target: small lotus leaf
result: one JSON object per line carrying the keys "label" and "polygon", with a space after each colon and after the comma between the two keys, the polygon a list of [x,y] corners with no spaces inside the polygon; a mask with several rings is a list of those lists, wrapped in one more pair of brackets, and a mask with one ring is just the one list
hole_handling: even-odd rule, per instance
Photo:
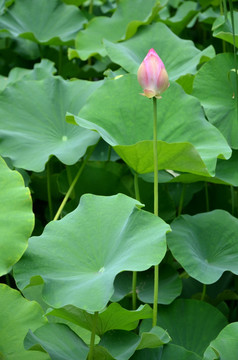
{"label": "small lotus leaf", "polygon": [[[149,305],[142,305],[136,310],[132,311],[122,308],[120,304],[116,303],[112,303],[104,310],[98,314],[98,318],[96,322],[96,334],[100,336],[108,331],[117,329],[124,330],[132,330],[136,328],[140,319],[152,318],[152,310]],[[55,316],[72,322],[84,328],[92,331],[94,320],[94,315],[86,312],[85,310],[82,310],[72,306],[66,306],[66,307],[59,309],[50,310],[47,312],[47,316]]]}

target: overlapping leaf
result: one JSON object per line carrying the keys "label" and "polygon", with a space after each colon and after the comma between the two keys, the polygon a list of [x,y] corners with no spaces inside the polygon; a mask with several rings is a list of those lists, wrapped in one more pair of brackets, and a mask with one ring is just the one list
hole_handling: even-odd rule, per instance
{"label": "overlapping leaf", "polygon": [[237,11],[233,11],[234,20],[234,24],[235,26],[234,31],[235,31],[234,35],[235,39],[235,44],[234,44],[233,35],[232,25],[231,16],[230,12],[227,13],[227,18],[223,15],[217,18],[213,24],[212,28],[213,32],[213,36],[221,39],[228,42],[235,45],[237,48],[238,44],[238,34],[237,30],[238,24],[238,15]]}
{"label": "overlapping leaf", "polygon": [[73,41],[76,35],[86,21],[86,19],[79,9],[71,5],[66,5],[59,0],[40,0],[15,0],[15,2],[0,18],[0,31],[9,34],[14,37],[20,37],[44,44],[60,45],[65,44],[73,44]]}
{"label": "overlapping leaf", "polygon": [[[204,351],[210,343],[227,324],[227,320],[223,314],[217,309],[208,303],[197,300],[190,300],[178,299],[168,306],[160,306],[158,313],[158,321],[161,327],[167,330],[172,339],[171,343],[172,343],[192,352],[199,356],[202,356]],[[151,322],[148,320],[143,320],[140,330],[145,331],[151,327]]]}
{"label": "overlapping leaf", "polygon": [[234,359],[234,355],[238,353],[238,323],[236,322],[235,322],[228,325],[223,329],[222,330],[216,338],[216,339],[211,342],[209,346],[206,350],[204,354],[203,360],[212,360],[216,359],[223,360],[232,360]]}
{"label": "overlapping leaf", "polygon": [[206,114],[209,121],[219,129],[223,134],[232,148],[237,149],[238,147],[238,139],[237,135],[238,131],[237,112],[236,76],[235,71],[234,58],[232,54],[227,53],[218,55],[203,66],[195,77],[193,95],[199,99],[204,108]]}
{"label": "overlapping leaf", "polygon": [[[35,347],[36,345],[40,344],[43,349],[47,351],[50,356],[51,360],[86,360],[89,350],[87,346],[68,326],[64,324],[58,324],[48,323],[34,331],[34,333],[30,330],[25,338],[24,345],[26,349],[30,349]],[[30,352],[31,356],[34,357],[34,352]]]}
{"label": "overlapping leaf", "polygon": [[[153,136],[152,103],[146,98],[139,95],[141,90],[139,86],[135,75],[126,75],[118,79],[107,82],[93,94],[77,116],[68,115],[67,120],[89,129],[98,131],[105,141],[112,145],[116,151],[130,167],[139,173],[153,172]],[[221,133],[214,127],[209,124],[204,117],[200,104],[195,98],[185,94],[177,84],[172,83],[167,91],[163,94],[163,98],[158,101],[158,146],[158,169],[169,169],[209,176],[214,175],[217,157],[230,158],[231,151]]]}
{"label": "overlapping leaf", "polygon": [[155,23],[151,25],[140,29],[133,38],[126,41],[114,44],[109,38],[105,38],[104,43],[107,53],[112,60],[114,62],[122,67],[127,71],[131,73],[137,73],[138,68],[150,48],[154,48],[161,58],[165,65],[170,80],[175,80],[183,75],[190,74],[195,74],[197,71],[197,66],[202,59],[208,59],[214,57],[215,53],[213,47],[210,47],[202,51],[198,50],[191,41],[181,39],[174,34],[164,23]]}
{"label": "overlapping leaf", "polygon": [[85,154],[87,147],[94,144],[98,141],[99,137],[96,133],[77,127],[70,125],[65,122],[65,114],[70,108],[72,112],[77,113],[94,90],[102,84],[102,82],[90,82],[81,80],[75,81],[66,81],[59,77],[48,76],[47,78],[37,81],[23,79],[7,86],[7,87],[0,95],[0,137],[1,141],[0,148],[0,152],[2,155],[10,158],[15,166],[29,170],[42,171],[50,155],[54,155],[60,159],[64,164],[72,164]]}
{"label": "overlapping leaf", "polygon": [[34,215],[32,211],[32,203],[29,189],[25,187],[22,176],[17,172],[9,169],[3,159],[0,156],[0,221],[1,225],[0,240],[0,276],[9,272],[11,268],[21,257],[27,247],[28,239],[34,227]]}
{"label": "overlapping leaf", "polygon": [[159,4],[157,0],[149,0],[145,1],[139,0],[133,0],[133,3],[129,0],[123,0],[119,2],[116,10],[111,18],[104,16],[93,18],[88,24],[85,30],[79,32],[77,36],[75,45],[76,49],[69,49],[69,58],[79,57],[83,60],[85,60],[89,57],[95,54],[106,55],[102,42],[103,38],[113,41],[118,41],[124,39],[129,38],[135,34],[139,26],[149,23],[154,17],[158,11],[159,7]]}
{"label": "overlapping leaf", "polygon": [[156,264],[160,263],[166,252],[165,234],[170,230],[169,226],[160,219],[151,214],[136,208],[141,205],[135,200],[121,194],[109,197],[102,197],[87,194],[82,197],[80,204],[75,211],[69,214],[59,221],[49,223],[40,237],[34,237],[30,239],[28,249],[20,261],[15,266],[14,274],[18,285],[23,290],[30,282],[31,278],[38,275],[44,280],[43,297],[48,304],[57,308],[70,304],[90,312],[99,311],[105,307],[113,292],[113,282],[116,275],[123,270],[138,271],[143,271]]}

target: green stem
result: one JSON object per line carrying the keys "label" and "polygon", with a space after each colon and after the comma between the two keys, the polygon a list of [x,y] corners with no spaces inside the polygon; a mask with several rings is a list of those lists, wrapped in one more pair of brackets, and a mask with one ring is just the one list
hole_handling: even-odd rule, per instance
{"label": "green stem", "polygon": [[231,213],[234,217],[235,211],[235,191],[233,186],[230,186],[231,196]]}
{"label": "green stem", "polygon": [[59,47],[58,65],[58,75],[61,75],[62,71],[62,62],[63,52],[63,48],[61,44]]}
{"label": "green stem", "polygon": [[[158,215],[158,163],[157,142],[157,100],[154,96],[153,98],[153,144],[154,166],[154,213],[157,217]],[[159,266],[155,264],[154,269],[154,293],[153,312],[152,325],[156,327],[157,321],[157,314],[158,300],[159,278]]]}
{"label": "green stem", "polygon": [[[132,309],[135,310],[137,306],[137,295],[136,291],[137,277],[137,272],[135,271],[133,271],[132,282]],[[135,196],[136,200],[140,201],[140,196],[138,180],[138,175],[135,171],[134,176],[134,186]]]}
{"label": "green stem", "polygon": [[201,301],[204,301],[206,294],[206,284],[203,284],[203,288],[201,297]]}
{"label": "green stem", "polygon": [[93,0],[90,0],[89,13],[89,14],[93,14]]}
{"label": "green stem", "polygon": [[46,166],[47,180],[47,191],[48,203],[49,209],[50,221],[53,217],[53,209],[51,193],[51,188],[50,175],[51,177],[50,170],[50,162],[49,160]]}
{"label": "green stem", "polygon": [[135,196],[136,200],[140,201],[140,193],[139,188],[138,177],[138,173],[135,172],[134,175],[134,186]]}
{"label": "green stem", "polygon": [[185,190],[185,184],[183,184],[183,186],[180,198],[178,210],[178,216],[180,216],[182,212],[184,200]]}
{"label": "green stem", "polygon": [[[67,179],[68,179],[69,186],[71,185],[72,181],[72,175],[71,170],[69,166],[66,166]],[[76,190],[72,189],[71,194],[72,198],[75,198],[75,191]]]}
{"label": "green stem", "polygon": [[157,143],[157,100],[154,96],[153,98],[153,142],[154,162],[154,213],[157,217],[158,215],[158,162]]}
{"label": "green stem", "polygon": [[95,147],[96,146],[92,147],[85,159],[84,159],[82,164],[79,170],[69,188],[58,210],[53,220],[58,220],[59,217],[66,203],[74,188],[82,172],[90,157],[92,153],[95,148]]}
{"label": "green stem", "polygon": [[137,295],[136,291],[137,277],[137,272],[135,271],[133,271],[132,282],[132,309],[135,310],[136,310],[137,304]]}
{"label": "green stem", "polygon": [[95,342],[96,328],[98,316],[98,312],[95,312],[93,318],[92,330],[91,334],[90,345],[88,357],[88,360],[93,360],[94,358],[94,348]]}
{"label": "green stem", "polygon": [[208,186],[206,181],[205,183],[205,192],[206,206],[206,210],[208,213],[210,208],[209,203],[209,199]]}

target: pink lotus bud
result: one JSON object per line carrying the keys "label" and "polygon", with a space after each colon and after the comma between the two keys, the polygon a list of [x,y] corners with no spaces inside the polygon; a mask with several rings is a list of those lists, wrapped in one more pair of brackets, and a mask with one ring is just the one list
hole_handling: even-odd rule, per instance
{"label": "pink lotus bud", "polygon": [[155,97],[157,98],[161,98],[161,94],[168,88],[169,84],[168,75],[164,65],[162,61],[154,49],[152,47],[148,53],[139,67],[137,75],[139,84],[140,84],[144,91],[143,95],[149,98]]}

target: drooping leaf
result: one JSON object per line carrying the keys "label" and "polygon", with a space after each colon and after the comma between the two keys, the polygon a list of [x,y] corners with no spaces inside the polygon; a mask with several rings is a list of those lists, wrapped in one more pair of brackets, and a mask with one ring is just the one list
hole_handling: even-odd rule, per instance
{"label": "drooping leaf", "polygon": [[229,11],[227,14],[227,18],[223,15],[217,18],[213,24],[212,28],[213,32],[213,36],[221,39],[231,44],[233,44],[238,48],[238,15],[237,11],[234,11],[233,13],[235,28],[234,26],[235,36],[235,44],[234,44],[233,37],[233,32],[232,28],[231,15]]}
{"label": "drooping leaf", "polygon": [[[0,306],[1,310],[0,315],[0,358],[10,360],[33,360],[32,353],[25,350],[23,345],[23,341],[29,329],[33,331],[47,322],[43,316],[43,312],[40,306],[35,302],[30,302],[21,296],[20,292],[12,289],[4,284],[0,284]],[[36,351],[34,353],[34,360],[50,360],[48,354]]]}
{"label": "drooping leaf", "polygon": [[150,23],[158,11],[159,7],[159,4],[157,0],[149,0],[145,1],[139,0],[135,0],[132,2],[129,0],[123,0],[119,2],[116,10],[111,18],[104,16],[99,16],[92,19],[88,24],[85,30],[80,31],[77,35],[75,45],[76,49],[69,49],[69,58],[80,57],[83,61],[95,54],[99,54],[104,57],[106,54],[102,41],[104,38],[114,42],[124,39],[130,38],[136,33],[137,29],[140,25],[144,25]]}
{"label": "drooping leaf", "polygon": [[237,353],[238,355],[238,322],[235,322],[228,325],[223,329],[222,330],[216,338],[216,339],[212,341],[206,350],[204,354],[203,360],[212,360],[216,359],[223,360],[233,360],[236,355]]}
{"label": "drooping leaf", "polygon": [[197,66],[203,57],[210,59],[216,55],[212,46],[202,51],[198,50],[191,41],[181,39],[174,34],[165,24],[158,22],[149,26],[141,28],[134,37],[126,41],[114,44],[113,41],[107,38],[104,41],[105,48],[109,57],[117,64],[124,68],[128,72],[136,74],[140,65],[150,48],[154,48],[161,58],[164,63],[170,79],[171,81],[177,79],[183,75],[190,74],[195,74],[197,71]]}
{"label": "drooping leaf", "polygon": [[[172,339],[171,343],[178,345],[202,357],[204,351],[210,343],[227,324],[227,320],[223,314],[216,308],[205,302],[197,300],[190,300],[178,299],[168,306],[160,306],[158,310],[158,323],[164,330],[165,328]],[[151,328],[151,320],[143,320],[141,327],[141,331],[145,331]]]}
{"label": "drooping leaf", "polygon": [[107,350],[115,360],[126,360],[130,359],[133,354],[141,341],[140,336],[133,332],[123,331],[118,330],[116,331],[111,331],[105,334],[102,338],[99,344],[101,346],[107,349]]}
{"label": "drooping leaf", "polygon": [[[142,305],[136,310],[132,311],[122,308],[120,304],[116,303],[112,303],[104,310],[98,314],[98,318],[96,324],[96,334],[100,336],[108,331],[117,329],[130,331],[137,327],[139,320],[153,317],[152,316],[152,309],[147,305]],[[88,330],[92,330],[93,326],[94,319],[94,315],[89,313],[85,311],[72,306],[67,306],[60,309],[54,309],[47,312],[47,316],[56,316],[72,322]]]}
{"label": "drooping leaf", "polygon": [[194,86],[193,95],[197,97],[203,106],[209,122],[216,126],[226,138],[230,146],[235,149],[238,149],[238,141],[236,135],[238,131],[237,112],[237,99],[235,81],[235,68],[233,55],[229,53],[225,53],[223,54],[219,54],[213,59],[206,63],[199,71],[194,80]]}
{"label": "drooping leaf", "polygon": [[[172,267],[166,264],[161,264],[159,274],[159,285],[158,304],[170,304],[174,299],[180,295],[182,288],[181,278],[179,280],[178,274]],[[137,295],[139,300],[145,303],[153,303],[154,290],[153,269],[142,272],[137,272]],[[115,290],[113,296],[111,297],[111,301],[119,301],[132,291],[132,273],[128,272],[119,273],[114,282],[114,286]]]}
{"label": "drooping leaf", "polygon": [[2,158],[0,156],[0,221],[1,225],[0,240],[0,276],[1,276],[9,272],[12,266],[20,259],[27,247],[29,235],[30,236],[34,226],[34,215],[32,211],[32,202],[29,189],[24,186],[24,182],[22,176],[16,171],[10,170]]}
{"label": "drooping leaf", "polygon": [[[49,353],[51,360],[86,360],[89,350],[87,346],[68,326],[64,324],[57,324],[49,323],[32,332],[30,329],[24,341],[24,347],[28,350],[32,348],[38,344],[40,344],[43,349]],[[32,358],[34,358],[34,352],[30,352]]]}
{"label": "drooping leaf", "polygon": [[82,28],[84,23],[86,23],[86,19],[82,13],[77,7],[65,4],[59,0],[51,0],[50,2],[47,0],[15,0],[15,3],[9,8],[7,12],[0,17],[0,32],[6,33],[14,37],[20,37],[34,41],[43,44],[60,45],[65,44],[72,45],[78,31]]}
{"label": "drooping leaf", "polygon": [[[105,141],[111,144],[124,161],[138,173],[153,172],[153,138],[152,104],[148,99],[139,95],[141,91],[135,75],[126,75],[116,80],[108,81],[93,94],[77,116],[67,114],[67,121],[78,124],[83,127],[98,131]],[[223,137],[217,129],[209,124],[204,117],[200,104],[195,98],[184,93],[179,85],[172,83],[158,103],[158,148],[158,169],[169,169],[209,176],[214,174],[217,157],[226,158],[230,157],[231,151]]]}
{"label": "drooping leaf", "polygon": [[2,155],[10,158],[15,166],[29,170],[38,171],[42,171],[50,155],[55,155],[61,161],[66,164],[72,164],[85,154],[87,147],[96,143],[100,137],[97,134],[81,128],[70,125],[65,122],[65,113],[70,110],[76,114],[87,99],[95,89],[101,86],[102,82],[90,82],[82,80],[74,81],[66,81],[59,77],[48,76],[47,78],[37,81],[24,79],[8,86],[0,95],[0,152]]}
{"label": "drooping leaf", "polygon": [[137,348],[138,350],[146,348],[157,348],[164,345],[168,343],[172,340],[171,339],[169,335],[165,330],[158,326],[154,326],[153,328],[148,331],[142,332],[144,331],[140,331],[141,338],[141,342]]}
{"label": "drooping leaf", "polygon": [[[170,304],[174,299],[180,295],[182,289],[182,285],[181,280],[178,276],[178,274],[173,268],[166,264],[162,264],[160,267],[159,278],[159,287],[158,300],[158,304]],[[138,279],[137,283],[138,288],[137,293],[138,293],[138,297],[142,302],[147,303],[153,303],[154,289],[154,282],[153,275],[151,271],[146,272],[138,273]]]}
{"label": "drooping leaf", "polygon": [[215,210],[207,213],[203,213],[192,216],[184,215],[174,220],[172,224],[172,233],[168,235],[168,245],[174,256],[184,268],[190,276],[203,283],[210,284],[218,280],[225,271],[230,271],[238,275],[238,245],[237,240],[238,220],[227,212],[223,210]]}
{"label": "drooping leaf", "polygon": [[25,288],[29,283],[31,278],[37,275],[41,276],[44,281],[43,296],[46,302],[50,305],[57,308],[70,304],[91,312],[100,311],[105,307],[113,292],[113,281],[118,273],[125,270],[136,271],[143,271],[156,264],[160,263],[164,256],[166,251],[165,235],[170,229],[168,225],[150,213],[140,210],[135,206],[142,206],[137,201],[122,194],[109,197],[104,197],[87,194],[82,197],[79,205],[74,212],[70,213],[61,220],[49,223],[40,237],[30,238],[28,250],[16,265],[14,270],[15,278],[20,289]]}
{"label": "drooping leaf", "polygon": [[185,1],[187,2],[182,2],[180,6],[178,8],[174,16],[170,17],[169,18],[165,20],[166,25],[168,25],[171,30],[178,35],[180,34],[182,30],[186,27],[195,16],[198,12],[198,10],[197,3],[193,1]]}

